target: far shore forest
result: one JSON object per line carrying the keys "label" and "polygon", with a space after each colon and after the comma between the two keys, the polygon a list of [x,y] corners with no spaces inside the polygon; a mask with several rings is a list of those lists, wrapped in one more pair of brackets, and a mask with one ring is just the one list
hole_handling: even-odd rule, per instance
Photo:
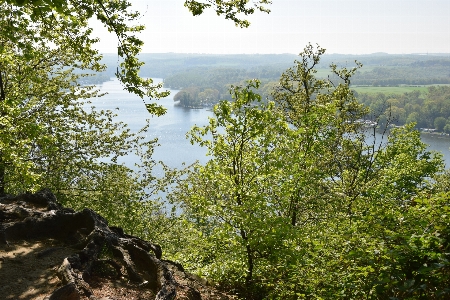
{"label": "far shore forest", "polygon": [[[426,54],[392,55],[380,53],[368,55],[324,55],[317,69],[317,78],[329,78],[337,84],[339,80],[330,73],[329,64],[334,63],[342,67],[354,67],[355,60],[364,64],[352,78],[350,86],[359,102],[371,108],[365,119],[375,122],[380,126],[384,126],[389,118],[391,126],[401,126],[414,121],[416,128],[423,131],[450,134],[450,55]],[[258,78],[261,82],[260,93],[264,99],[272,100],[271,93],[282,73],[296,59],[296,55],[285,54],[275,55],[210,55],[169,53],[171,54],[142,54],[142,59],[146,63],[142,69],[142,77],[164,78],[164,87],[177,90],[174,99],[179,105],[189,108],[211,108],[221,100],[231,100],[229,90],[232,85],[242,85],[247,79]],[[113,57],[106,55],[104,59],[109,68],[96,76],[87,78],[91,84],[104,82],[113,76],[114,62]]]}

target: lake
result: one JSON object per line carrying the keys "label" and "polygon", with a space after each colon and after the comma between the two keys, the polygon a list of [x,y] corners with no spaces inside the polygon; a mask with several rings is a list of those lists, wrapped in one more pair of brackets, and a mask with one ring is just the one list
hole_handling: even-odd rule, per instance
{"label": "lake", "polygon": [[[91,99],[92,105],[99,109],[107,109],[114,110],[118,115],[115,120],[125,122],[134,133],[140,130],[146,123],[146,119],[150,119],[150,127],[148,134],[148,139],[158,138],[158,142],[161,146],[156,147],[153,157],[156,161],[162,161],[171,168],[181,167],[183,163],[191,164],[198,160],[201,162],[207,162],[206,150],[196,145],[191,145],[190,141],[186,138],[186,134],[193,125],[203,126],[208,124],[208,117],[213,115],[210,110],[202,109],[188,109],[175,105],[173,98],[177,91],[171,89],[171,94],[167,97],[157,101],[167,109],[166,115],[159,117],[151,116],[146,109],[142,99],[125,91],[116,78],[99,86],[101,92],[109,93],[101,98]],[[127,165],[132,166],[135,160],[131,157],[124,160]],[[156,79],[155,82],[160,82],[162,79]],[[118,112],[115,108],[119,108]]]}
{"label": "lake", "polygon": [[[101,92],[108,92],[108,94],[100,98],[92,99],[92,104],[99,109],[110,109],[114,111],[116,107],[120,108],[117,112],[118,116],[115,120],[126,122],[131,130],[135,132],[142,128],[146,123],[145,119],[150,119],[151,126],[148,133],[148,139],[158,138],[160,146],[155,149],[153,158],[157,161],[162,161],[171,168],[180,168],[183,163],[190,164],[198,160],[203,163],[207,161],[206,150],[196,145],[191,145],[190,141],[186,139],[186,134],[194,125],[203,126],[208,124],[208,118],[213,115],[211,111],[206,109],[188,109],[174,105],[173,97],[178,91],[172,90],[171,95],[157,102],[167,108],[167,112],[164,116],[158,117],[151,116],[147,111],[142,101],[139,97],[125,92],[116,78],[99,86]],[[422,140],[429,145],[429,149],[441,152],[443,152],[446,168],[450,168],[450,139],[433,137],[426,135],[422,135]],[[123,160],[126,164],[132,166],[136,158],[130,157]],[[161,82],[161,79],[155,79],[155,82]]]}

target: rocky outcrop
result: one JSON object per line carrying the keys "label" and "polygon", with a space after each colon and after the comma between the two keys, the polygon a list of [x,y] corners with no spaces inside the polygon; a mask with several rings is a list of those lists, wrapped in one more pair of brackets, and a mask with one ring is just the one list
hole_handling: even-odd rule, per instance
{"label": "rocky outcrop", "polygon": [[[217,291],[186,273],[180,265],[161,259],[162,253],[160,246],[124,233],[121,228],[109,227],[107,221],[89,208],[77,212],[59,205],[54,195],[47,189],[34,194],[25,194],[15,197],[0,197],[0,281],[4,282],[10,280],[9,289],[0,289],[0,298],[7,299],[23,298],[34,299],[42,298],[51,300],[74,299],[157,299],[161,300],[184,299],[229,299],[230,297]],[[17,265],[29,267],[29,274],[33,273],[33,266],[38,266],[46,258],[47,267],[52,266],[46,274],[53,272],[59,279],[51,281],[51,275],[47,275],[47,282],[54,282],[50,289],[42,288],[31,275],[27,276],[27,271],[14,275],[8,274],[9,267]],[[20,276],[32,286],[36,286],[32,290],[23,287],[26,282],[14,288],[16,282],[22,280]]]}

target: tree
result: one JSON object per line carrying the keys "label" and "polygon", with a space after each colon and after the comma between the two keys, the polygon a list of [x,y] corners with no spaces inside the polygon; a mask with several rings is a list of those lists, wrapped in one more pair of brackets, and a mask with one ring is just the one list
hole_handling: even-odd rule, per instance
{"label": "tree", "polygon": [[[39,176],[36,172],[36,159],[31,159],[29,155],[38,153],[43,156],[47,148],[56,151],[56,138],[52,130],[59,130],[50,125],[64,126],[62,121],[51,120],[50,115],[54,114],[73,122],[73,128],[85,129],[86,123],[103,128],[109,127],[108,122],[94,124],[93,117],[81,114],[81,106],[74,101],[96,96],[96,92],[90,87],[81,87],[76,83],[83,75],[74,75],[74,69],[92,73],[104,70],[104,66],[100,64],[101,55],[92,47],[99,39],[91,36],[92,30],[88,25],[89,19],[96,17],[111,31],[115,33],[118,39],[118,55],[122,60],[116,74],[127,90],[142,97],[158,98],[166,96],[168,92],[158,92],[159,85],[154,85],[151,79],[140,78],[138,74],[141,64],[137,57],[143,43],[135,35],[143,30],[143,26],[130,24],[139,17],[139,13],[130,11],[131,4],[126,0],[114,1],[77,1],[41,0],[36,1],[7,0],[0,2],[0,92],[1,118],[0,127],[2,134],[0,153],[0,193],[4,193],[7,182],[14,182],[11,170],[16,174],[21,174],[23,185],[31,189]],[[216,1],[204,4],[194,1],[189,1],[184,4],[196,15],[201,13],[206,7],[213,7],[219,15],[223,14],[228,18],[243,26],[248,24],[239,18],[237,14],[242,12],[246,15],[254,12],[254,7],[248,7],[247,1]],[[154,103],[145,104],[150,113],[160,115],[164,113],[164,108]],[[256,8],[267,12],[261,5],[270,3],[264,0],[256,2]],[[32,116],[37,121],[26,124],[22,118]],[[98,151],[86,150],[95,152],[87,154],[90,161],[97,157]],[[104,148],[106,152],[120,150],[108,149],[112,143],[106,143]],[[111,132],[119,130],[122,125],[112,125]],[[99,113],[110,120],[110,113]]]}
{"label": "tree", "polygon": [[[192,141],[206,147],[212,157],[204,166],[196,165],[174,190],[170,197],[183,210],[179,222],[183,228],[188,228],[189,237],[177,244],[190,254],[171,254],[191,270],[232,288],[245,288],[241,295],[248,299],[272,298],[277,299],[319,298],[324,299],[388,298],[407,294],[397,293],[400,288],[411,283],[403,277],[392,284],[387,280],[393,276],[404,276],[409,269],[407,257],[419,257],[422,250],[410,255],[414,247],[405,246],[405,239],[412,240],[422,221],[419,216],[404,232],[398,225],[408,214],[414,199],[429,192],[432,187],[430,179],[442,170],[443,164],[440,156],[429,152],[412,125],[393,130],[385,142],[368,142],[373,128],[367,129],[360,119],[368,111],[356,101],[349,87],[351,77],[358,67],[350,69],[330,65],[337,81],[316,79],[314,72],[325,50],[308,45],[292,69],[285,71],[273,95],[279,106],[271,102],[262,105],[255,84],[232,90],[234,100],[230,102],[222,101],[214,109],[215,116],[206,127],[193,129],[190,135]],[[433,280],[444,287],[446,265]],[[432,263],[445,263],[444,255],[440,257]],[[202,247],[197,247],[199,237],[202,241]]]}
{"label": "tree", "polygon": [[[376,253],[382,243],[389,243],[384,236],[379,236],[374,231],[387,233],[396,230],[396,220],[401,219],[404,212],[401,208],[410,199],[419,195],[430,187],[429,178],[443,169],[441,156],[426,151],[426,145],[420,141],[420,134],[410,126],[392,131],[387,143],[376,141],[374,131],[364,128],[359,119],[368,112],[359,105],[348,87],[354,71],[345,69],[339,70],[332,64],[332,69],[341,80],[339,84],[314,78],[314,69],[319,63],[324,50],[320,48],[316,51],[309,45],[295,66],[283,74],[279,85],[273,94],[291,123],[299,131],[292,143],[283,159],[288,173],[287,180],[282,181],[291,192],[290,197],[292,222],[298,229],[295,244],[302,250],[303,258],[286,262],[286,272],[291,272],[274,294],[282,295],[286,298],[301,295],[305,298],[357,298],[374,293],[373,289],[377,284],[374,278],[363,279],[369,270],[373,270],[375,277],[383,265],[374,262],[377,258],[363,259],[370,248]],[[386,291],[376,295],[382,298],[391,295]],[[374,236],[380,237],[371,243],[366,239]],[[371,135],[374,142],[367,142]]]}
{"label": "tree", "polygon": [[[170,197],[184,209],[185,219],[203,239],[208,249],[196,250],[189,246],[190,257],[176,256],[197,272],[234,286],[245,287],[247,297],[253,297],[252,288],[259,287],[260,298],[268,287],[265,283],[280,279],[281,274],[276,271],[286,265],[294,265],[298,260],[294,249],[299,241],[296,236],[300,231],[311,233],[310,228],[318,228],[324,224],[323,218],[331,214],[329,201],[333,196],[327,196],[327,183],[334,172],[325,168],[334,158],[330,154],[337,149],[335,142],[360,125],[346,122],[358,119],[359,107],[349,93],[348,85],[332,87],[332,83],[315,79],[308,59],[314,55],[311,47],[300,55],[304,64],[298,63],[298,74],[290,70],[282,77],[281,84],[285,91],[284,95],[296,111],[281,110],[272,102],[260,103],[261,97],[253,91],[259,84],[251,84],[243,88],[232,88],[233,102],[222,101],[214,109],[215,117],[206,128],[194,128],[190,134],[192,141],[208,148],[209,152],[213,157],[205,166],[198,166],[179,185]],[[335,69],[336,73],[347,79],[347,72]],[[275,100],[281,99],[281,87]],[[283,274],[283,280],[290,276],[288,272]],[[322,52],[315,57],[316,64]],[[305,76],[308,82],[303,86]],[[294,125],[290,127],[287,120]]]}
{"label": "tree", "polygon": [[219,91],[215,89],[204,89],[203,91],[198,94],[198,96],[200,100],[203,105],[209,105],[217,103],[219,99]]}
{"label": "tree", "polygon": [[408,116],[406,120],[406,123],[413,123],[417,124],[418,120],[419,120],[419,116],[418,112],[411,112]]}
{"label": "tree", "polygon": [[[100,39],[91,37],[92,29],[88,27],[88,21],[95,16],[110,32],[114,32],[118,40],[118,56],[123,60],[117,68],[116,76],[124,85],[127,91],[137,94],[142,98],[147,97],[158,99],[167,95],[167,92],[159,92],[160,84],[154,85],[151,78],[145,79],[140,77],[138,73],[142,64],[137,57],[144,43],[135,35],[145,28],[140,25],[128,25],[139,18],[139,12],[130,11],[131,5],[127,0],[114,1],[106,0],[102,1],[80,0],[69,1],[49,0],[28,1],[18,0],[6,0],[1,2],[3,12],[11,12],[8,22],[3,24],[2,35],[6,40],[17,43],[18,49],[23,50],[28,46],[23,43],[24,37],[28,40],[42,43],[48,40],[57,47],[62,47],[73,53],[77,53],[79,62],[85,63],[80,65],[75,62],[66,62],[68,67],[77,67],[86,68],[86,62],[96,66],[96,71],[102,70],[99,64],[101,57],[92,47]],[[239,14],[248,15],[254,13],[255,9],[266,12],[270,12],[263,5],[271,3],[267,0],[258,0],[253,7],[249,7],[247,1],[206,1],[206,3],[197,1],[186,1],[185,6],[195,15],[199,15],[207,8],[211,7],[220,15],[225,15],[225,18],[233,20],[238,26],[248,27],[250,23],[240,18]],[[164,108],[153,103],[145,105],[151,114],[160,115],[164,113]],[[32,31],[21,29],[31,24],[40,29],[42,33],[49,30],[50,34],[33,35]],[[0,55],[6,55],[5,48],[0,47]],[[55,29],[59,30],[59,35],[52,34]],[[18,21],[17,17],[24,20]]]}
{"label": "tree", "polygon": [[[357,61],[355,67],[349,70],[345,68],[339,69],[333,63],[330,67],[333,75],[337,82],[333,82],[329,79],[319,79],[315,77],[316,68],[326,50],[318,46],[316,50],[310,43],[300,55],[300,59],[295,62],[295,66],[289,69],[282,74],[279,85],[275,89],[272,95],[289,121],[296,129],[296,135],[286,154],[285,161],[288,162],[292,171],[285,183],[291,186],[291,203],[292,225],[297,224],[302,219],[310,219],[310,210],[300,209],[310,205],[326,214],[329,209],[330,200],[334,197],[329,194],[332,190],[330,183],[345,187],[347,194],[356,192],[349,190],[355,188],[362,183],[356,178],[366,178],[360,174],[371,168],[369,164],[365,166],[360,165],[367,157],[373,154],[365,145],[366,136],[361,123],[356,121],[367,113],[367,109],[358,103],[349,87],[351,76],[362,66]],[[324,197],[317,197],[317,193],[323,193]],[[301,210],[305,213],[303,217],[299,216]],[[319,205],[323,205],[324,209],[318,209]],[[348,195],[351,199],[356,195]],[[314,212],[320,218],[320,213]]]}
{"label": "tree", "polygon": [[[87,75],[76,74],[71,66],[93,71],[103,69],[96,61],[84,56],[90,54],[71,51],[69,43],[80,37],[75,27],[63,20],[52,28],[40,26],[23,17],[23,11],[2,3],[0,11],[0,84],[1,97],[0,102],[0,194],[13,194],[45,188],[51,188],[60,202],[78,209],[91,207],[109,219],[111,224],[123,227],[129,233],[145,235],[151,231],[143,225],[150,219],[158,220],[163,207],[151,198],[161,183],[150,175],[155,162],[151,158],[155,140],[147,141],[144,137],[149,125],[132,134],[125,124],[113,121],[115,114],[110,111],[99,111],[89,107],[89,98],[100,96],[93,86],[80,85],[79,79]],[[137,172],[117,162],[118,157],[134,153],[142,159]],[[8,36],[8,24],[15,24],[16,39],[12,41]],[[30,41],[29,36],[40,37]],[[58,41],[56,45],[49,41]]]}
{"label": "tree", "polygon": [[[81,2],[75,1],[71,2],[49,1],[30,2],[14,1],[2,1],[2,39],[16,44],[16,51],[22,51],[27,52],[27,58],[32,59],[33,52],[29,51],[34,43],[42,44],[49,43],[55,48],[70,54],[68,58],[61,64],[70,68],[91,69],[98,72],[104,68],[100,63],[101,55],[92,47],[99,39],[91,37],[92,30],[88,25],[89,19],[96,15],[110,30],[115,32],[119,41],[118,54],[123,60],[116,74],[127,90],[136,94],[143,98],[145,96],[155,98],[166,96],[165,92],[158,92],[159,85],[153,85],[151,79],[143,79],[138,76],[139,69],[142,64],[136,57],[143,43],[133,35],[142,30],[143,26],[128,26],[126,20],[138,18],[139,13],[129,12],[130,4],[125,1]],[[165,111],[159,106],[148,106],[149,111],[154,114],[160,114]],[[0,54],[4,57],[10,54],[11,48],[0,47]],[[37,30],[40,35],[35,35]]]}
{"label": "tree", "polygon": [[450,123],[448,123],[444,126],[443,131],[446,133],[450,133]]}
{"label": "tree", "polygon": [[248,15],[253,14],[257,10],[268,13],[271,11],[264,7],[264,5],[271,4],[272,1],[268,0],[253,0],[253,6],[247,6],[250,1],[236,0],[231,0],[227,1],[221,0],[208,0],[200,1],[190,0],[186,0],[185,5],[191,12],[194,16],[202,14],[205,9],[213,7],[217,14],[218,15],[225,15],[225,18],[231,20],[235,22],[236,26],[247,27],[251,24],[248,21],[240,18],[239,14]]}
{"label": "tree", "polygon": [[[46,117],[51,118],[54,112],[67,105],[75,98],[95,97],[96,93],[90,92],[91,88],[81,90],[71,84],[77,79],[70,70],[64,70],[62,66],[66,65],[66,61],[76,61],[77,54],[69,51],[66,47],[51,49],[46,38],[55,39],[59,31],[61,41],[65,39],[61,34],[61,30],[48,31],[44,28],[34,28],[33,24],[27,19],[22,17],[22,12],[5,4],[2,4],[0,26],[2,32],[0,40],[1,47],[0,72],[1,110],[2,126],[1,137],[0,180],[1,192],[5,192],[5,185],[14,182],[29,185],[35,180],[35,174],[29,155],[35,153],[34,149],[38,149],[42,153],[46,151],[44,141],[53,141],[53,135],[43,132],[54,129],[47,124],[39,121]],[[16,33],[24,33],[12,40],[8,36],[8,24],[14,24]],[[79,61],[80,67],[91,67],[94,71],[101,68],[94,62]],[[31,35],[42,36],[40,43],[27,38]],[[22,177],[22,181],[11,177],[13,173]],[[6,174],[6,169],[17,170]],[[75,96],[77,92],[81,92],[79,96]],[[44,144],[39,146],[35,143]]]}
{"label": "tree", "polygon": [[[275,259],[277,251],[282,245],[283,237],[289,236],[289,221],[280,210],[284,206],[273,195],[277,189],[274,172],[278,165],[279,149],[276,145],[284,140],[280,132],[287,129],[287,125],[272,103],[262,105],[260,96],[253,91],[259,87],[259,82],[255,81],[244,87],[234,87],[231,91],[234,101],[221,101],[214,109],[215,118],[211,118],[209,125],[203,128],[195,127],[190,133],[191,141],[206,147],[213,158],[204,166],[199,166],[179,185],[177,191],[170,197],[183,206],[186,218],[192,222],[215,251],[207,254],[215,257],[202,269],[205,274],[223,281],[221,274],[227,274],[228,280],[236,286],[245,286],[248,294],[257,281],[264,279],[262,269],[266,263],[261,262]],[[200,262],[206,259],[196,257]]]}
{"label": "tree", "polygon": [[180,105],[184,107],[193,108],[197,108],[202,106],[201,99],[199,99],[199,93],[200,91],[198,87],[192,86],[191,87],[185,88],[177,93],[174,97],[174,101],[178,101]]}
{"label": "tree", "polygon": [[434,119],[434,126],[437,131],[442,132],[447,122],[447,119],[443,117],[438,117]]}

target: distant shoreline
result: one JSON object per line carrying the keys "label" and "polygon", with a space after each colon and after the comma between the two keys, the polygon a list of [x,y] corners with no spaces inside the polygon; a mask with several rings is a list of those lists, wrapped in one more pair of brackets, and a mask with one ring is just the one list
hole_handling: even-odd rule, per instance
{"label": "distant shoreline", "polygon": [[424,135],[431,138],[442,139],[448,139],[450,142],[450,135],[445,133],[436,133],[424,132],[420,132],[421,135]]}

